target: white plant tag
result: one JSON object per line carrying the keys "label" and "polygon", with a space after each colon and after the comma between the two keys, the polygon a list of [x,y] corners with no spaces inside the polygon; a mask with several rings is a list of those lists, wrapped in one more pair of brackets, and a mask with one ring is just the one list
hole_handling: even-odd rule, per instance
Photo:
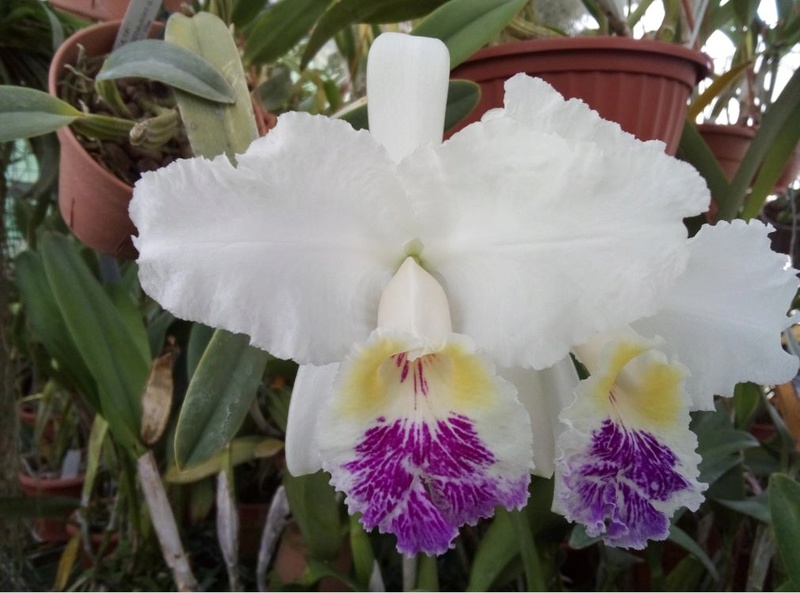
{"label": "white plant tag", "polygon": [[147,38],[150,28],[156,17],[162,4],[162,0],[130,0],[130,1],[122,22],[113,47],[115,49],[130,42]]}
{"label": "white plant tag", "polygon": [[71,449],[66,452],[62,465],[60,478],[67,479],[77,477],[80,471],[82,456],[81,450],[76,449]]}

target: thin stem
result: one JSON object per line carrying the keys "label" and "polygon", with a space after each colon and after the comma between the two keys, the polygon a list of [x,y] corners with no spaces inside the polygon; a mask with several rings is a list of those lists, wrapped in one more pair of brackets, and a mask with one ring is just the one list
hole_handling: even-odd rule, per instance
{"label": "thin stem", "polygon": [[417,556],[410,556],[402,555],[402,581],[403,591],[411,591],[416,588],[418,559]]}

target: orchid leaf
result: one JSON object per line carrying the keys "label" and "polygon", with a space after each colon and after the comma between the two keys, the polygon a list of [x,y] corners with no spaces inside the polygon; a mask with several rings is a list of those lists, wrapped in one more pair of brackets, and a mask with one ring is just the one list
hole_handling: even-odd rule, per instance
{"label": "orchid leaf", "polygon": [[729,70],[717,77],[691,104],[687,113],[687,117],[689,121],[694,121],[710,103],[734,84],[752,64],[752,61],[746,61],[733,67]]}
{"label": "orchid leaf", "polygon": [[17,139],[33,137],[52,132],[73,122],[84,114],[69,104],[47,93],[24,87],[2,85],[0,89],[0,142],[5,142]]}
{"label": "orchid leaf", "polygon": [[333,560],[339,555],[342,543],[339,512],[334,489],[330,484],[328,475],[320,471],[314,474],[296,477],[284,472],[284,485],[289,504],[308,548],[310,557],[319,560]]}
{"label": "orchid leaf", "polygon": [[246,61],[258,64],[273,62],[285,54],[305,37],[313,26],[331,4],[332,0],[281,0],[267,10],[254,24],[248,32],[245,54]]}
{"label": "orchid leaf", "polygon": [[781,559],[796,591],[800,585],[800,565],[797,561],[800,556],[800,484],[785,474],[775,474],[770,477],[768,495],[770,511],[773,518],[772,523]]}
{"label": "orchid leaf", "polygon": [[58,376],[64,375],[64,385],[77,389],[96,413],[101,411],[96,384],[65,322],[54,296],[47,277],[41,257],[37,252],[25,251],[16,259],[16,269],[17,281],[23,306],[36,339],[42,343],[49,354],[58,364]]}
{"label": "orchid leaf", "polygon": [[195,155],[210,158],[223,153],[233,160],[235,154],[242,153],[258,135],[248,89],[237,48],[224,22],[210,13],[202,12],[191,18],[177,13],[172,15],[167,23],[166,40],[198,54],[223,73],[235,94],[235,103],[228,105],[213,103],[176,89],[177,102]]}
{"label": "orchid leaf", "polygon": [[678,152],[679,157],[691,163],[704,178],[715,201],[721,196],[725,196],[729,188],[729,182],[719,163],[700,134],[695,125],[687,120],[684,125]]}
{"label": "orchid leaf", "polygon": [[233,466],[260,458],[265,458],[273,456],[283,448],[283,442],[273,438],[251,437],[242,437],[230,441],[230,448],[221,448],[212,456],[200,463],[180,469],[175,465],[167,472],[166,477],[167,482],[182,484],[195,482],[219,473],[228,462],[228,456]]}
{"label": "orchid leaf", "polygon": [[687,551],[700,561],[706,569],[714,581],[718,580],[718,573],[714,564],[699,544],[685,532],[673,524],[670,527],[668,539],[673,543],[681,547]]}
{"label": "orchid leaf", "polygon": [[746,202],[741,217],[746,220],[758,216],[767,198],[786,167],[787,163],[798,146],[800,139],[800,104],[789,116],[768,150]]}
{"label": "orchid leaf", "polygon": [[771,518],[766,493],[762,493],[761,495],[749,497],[741,500],[734,500],[716,499],[718,503],[743,515],[747,515],[765,523],[771,523]]}
{"label": "orchid leaf", "polygon": [[450,53],[450,63],[451,69],[458,65],[498,34],[526,4],[528,0],[452,0],[427,16],[411,33],[415,35],[438,38],[444,42]]}
{"label": "orchid leaf", "polygon": [[158,81],[205,99],[229,104],[235,101],[234,91],[228,81],[211,63],[194,53],[176,44],[159,40],[149,39],[132,42],[119,47],[109,55],[96,78],[101,81],[130,77],[145,78]]}
{"label": "orchid leaf", "polygon": [[[475,82],[464,80],[451,80],[449,84],[445,117],[444,130],[447,131],[456,125],[474,109],[480,98],[480,88]],[[367,103],[365,101],[355,107],[342,112],[339,117],[347,121],[357,130],[368,129]]]}
{"label": "orchid leaf", "polygon": [[149,360],[141,355],[147,351],[147,344],[140,345],[130,330],[125,320],[67,237],[52,234],[41,239],[41,251],[45,270],[60,310],[78,349],[96,381],[103,415],[108,422],[113,435],[120,444],[136,457],[141,455],[143,448],[138,438],[141,415],[141,393],[147,377]]}
{"label": "orchid leaf", "polygon": [[420,18],[426,15],[446,2],[446,0],[341,0],[331,6],[318,21],[310,38],[302,59],[301,68],[304,68],[329,39],[348,26],[355,23],[370,23],[375,24],[400,22]]}
{"label": "orchid leaf", "polygon": [[175,440],[175,459],[180,469],[201,463],[209,459],[233,438],[247,414],[261,380],[267,360],[267,353],[249,346],[249,337],[218,330],[212,338],[190,382],[181,410],[176,429]]}

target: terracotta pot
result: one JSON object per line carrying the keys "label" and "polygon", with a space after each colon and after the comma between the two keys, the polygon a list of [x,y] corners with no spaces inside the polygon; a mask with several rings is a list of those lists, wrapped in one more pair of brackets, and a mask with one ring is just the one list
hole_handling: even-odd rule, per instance
{"label": "terracotta pot", "polygon": [[756,131],[754,128],[744,126],[713,124],[699,124],[697,129],[707,144],[730,181],[737,171],[751,143]]}
{"label": "terracotta pot", "polygon": [[[131,0],[50,0],[50,3],[56,8],[60,10],[74,15],[92,20],[99,21],[121,20],[124,16],[130,1]],[[171,13],[179,10],[184,0],[164,0],[163,9]]]}
{"label": "terracotta pot", "polygon": [[[20,473],[18,477],[21,488],[24,494],[29,497],[59,497],[80,499],[84,481],[84,475],[66,479],[54,478],[31,477],[26,474]],[[41,540],[48,542],[62,542],[68,539],[66,528],[66,515],[62,518],[40,518],[34,519],[34,529]]]}
{"label": "terracotta pot", "polygon": [[622,128],[642,140],[659,139],[666,143],[666,153],[674,155],[680,139],[687,109],[687,101],[696,84],[711,72],[711,60],[704,54],[675,45],[661,42],[617,37],[575,37],[526,41],[486,48],[476,53],[451,73],[452,78],[468,79],[480,83],[482,96],[476,109],[453,132],[479,119],[486,111],[503,105],[504,81],[517,73],[522,72],[544,79],[567,98],[580,98],[605,119],[619,123]]}
{"label": "terracotta pot", "polygon": [[[74,234],[86,245],[113,256],[132,259],[138,256],[130,237],[137,232],[128,215],[128,205],[132,196],[132,187],[120,180],[100,164],[83,148],[70,128],[64,127],[57,131],[61,147],[59,183],[59,205],[62,216]],[[73,65],[77,60],[79,43],[84,47],[88,55],[102,55],[110,52],[120,24],[119,20],[95,25],[79,31],[65,41],[54,56],[49,73],[49,92],[57,97],[59,84],[67,65]],[[155,23],[151,30],[151,38],[163,29],[163,23]]]}

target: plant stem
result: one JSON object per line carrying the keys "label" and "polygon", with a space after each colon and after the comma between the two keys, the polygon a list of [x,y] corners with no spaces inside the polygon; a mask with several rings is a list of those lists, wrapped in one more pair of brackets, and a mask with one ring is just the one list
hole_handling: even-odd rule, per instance
{"label": "plant stem", "polygon": [[402,555],[402,591],[411,591],[416,588],[417,574],[417,567],[418,561],[417,556],[410,556]]}
{"label": "plant stem", "polygon": [[137,460],[137,469],[146,504],[158,539],[161,547],[163,556],[171,571],[179,591],[197,591],[197,584],[182,545],[173,513],[165,492],[159,471],[152,451],[148,451]]}

